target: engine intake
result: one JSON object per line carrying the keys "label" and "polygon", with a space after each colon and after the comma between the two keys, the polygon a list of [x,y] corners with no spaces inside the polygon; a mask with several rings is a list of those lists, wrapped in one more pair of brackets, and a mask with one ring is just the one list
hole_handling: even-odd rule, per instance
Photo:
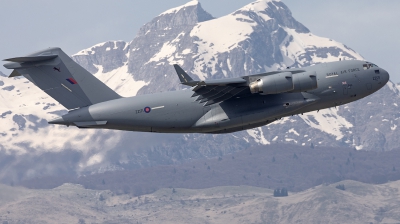
{"label": "engine intake", "polygon": [[284,73],[280,73],[272,75],[262,77],[249,85],[251,93],[256,94],[254,93],[258,93],[262,95],[273,94],[274,94],[291,91],[294,89],[292,77],[292,73],[288,72],[282,72]]}

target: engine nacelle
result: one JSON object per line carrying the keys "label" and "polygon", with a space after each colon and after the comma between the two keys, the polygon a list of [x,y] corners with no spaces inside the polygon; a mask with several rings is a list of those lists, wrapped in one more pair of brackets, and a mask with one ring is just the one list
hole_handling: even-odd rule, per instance
{"label": "engine nacelle", "polygon": [[249,85],[251,93],[254,93],[252,94],[258,93],[262,95],[272,94],[276,94],[286,92],[293,91],[294,89],[292,77],[292,73],[288,72],[282,72],[284,73],[273,74],[275,75],[270,75],[262,77]]}
{"label": "engine nacelle", "polygon": [[256,93],[263,95],[271,94],[275,94],[287,92],[293,93],[294,92],[302,92],[312,90],[318,88],[316,72],[308,72],[293,74],[293,76],[291,72],[284,72],[276,74],[262,77],[256,81],[249,84],[251,93],[255,94]]}
{"label": "engine nacelle", "polygon": [[313,71],[311,72],[307,72],[294,74],[293,77],[294,90],[290,92],[302,92],[312,90],[318,88],[316,73],[317,72]]}

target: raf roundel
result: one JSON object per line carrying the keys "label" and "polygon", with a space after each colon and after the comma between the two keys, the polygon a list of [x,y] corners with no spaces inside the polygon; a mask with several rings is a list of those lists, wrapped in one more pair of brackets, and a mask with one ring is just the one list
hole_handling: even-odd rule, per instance
{"label": "raf roundel", "polygon": [[145,107],[144,110],[145,113],[150,113],[151,112],[151,108],[149,107]]}

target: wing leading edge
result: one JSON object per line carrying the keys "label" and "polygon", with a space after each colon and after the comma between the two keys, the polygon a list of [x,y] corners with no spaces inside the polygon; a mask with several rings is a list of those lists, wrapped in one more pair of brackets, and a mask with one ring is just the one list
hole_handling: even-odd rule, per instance
{"label": "wing leading edge", "polygon": [[192,89],[193,93],[192,97],[197,97],[196,100],[200,103],[204,103],[204,106],[208,106],[214,104],[231,99],[233,97],[237,97],[242,95],[251,94],[249,87],[251,80],[256,80],[260,77],[271,75],[273,75],[284,72],[290,72],[293,74],[305,72],[304,70],[294,70],[276,71],[264,73],[256,75],[222,79],[212,80],[195,81],[178,65],[174,63],[174,67],[177,73],[180,80],[181,84],[193,87]]}
{"label": "wing leading edge", "polygon": [[215,80],[196,81],[191,78],[180,66],[175,64],[174,67],[176,71],[181,82],[181,84],[191,86],[194,93],[191,97],[197,97],[196,100],[200,103],[204,103],[204,106],[208,106],[214,104],[227,100],[239,94],[249,87],[247,85],[247,80],[242,78],[231,78]]}

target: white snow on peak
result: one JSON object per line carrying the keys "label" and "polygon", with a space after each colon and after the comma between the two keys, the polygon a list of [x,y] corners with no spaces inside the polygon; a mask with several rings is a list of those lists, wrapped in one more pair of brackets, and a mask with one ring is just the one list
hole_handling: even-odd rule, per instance
{"label": "white snow on peak", "polygon": [[[305,63],[307,59],[304,56],[303,60],[298,60],[299,56],[307,52],[305,50],[312,50],[318,48],[327,48],[332,47],[337,48],[346,53],[352,56],[358,60],[364,60],[361,55],[349,49],[343,44],[328,38],[320,37],[315,35],[311,33],[298,33],[295,29],[291,29],[286,27],[282,27],[288,34],[285,40],[281,43],[280,47],[284,57],[284,63],[287,65],[293,64],[292,63],[297,60],[301,63]],[[344,59],[352,59],[347,56],[343,55],[335,56],[328,53],[327,58],[319,57],[313,54],[311,63],[313,64],[326,62],[337,61],[341,58]]]}
{"label": "white snow on peak", "polygon": [[164,12],[159,15],[160,16],[167,14],[173,14],[181,10],[182,9],[187,8],[185,7],[195,6],[199,4],[199,1],[197,0],[193,0],[185,4],[168,10]]}
{"label": "white snow on peak", "polygon": [[94,74],[99,80],[103,82],[112,89],[122,96],[125,97],[135,96],[140,89],[144,86],[150,84],[146,82],[139,80],[136,81],[131,74],[128,73],[128,66],[126,65],[113,70],[109,72],[103,73],[103,65],[94,65],[98,70],[98,72]]}
{"label": "white snow on peak", "polygon": [[[77,56],[88,55],[92,55],[96,53],[95,50],[95,48],[101,47],[107,44],[108,43],[113,43],[113,49],[118,49],[117,44],[117,43],[121,42],[125,42],[126,41],[119,40],[117,41],[108,41],[97,44],[90,47],[82,50],[71,56],[72,57]],[[129,44],[127,43],[126,42],[124,48]],[[105,50],[112,50],[110,49],[112,48],[108,48]]]}
{"label": "white snow on peak", "polygon": [[[198,37],[199,40],[194,42],[198,45],[198,54],[193,57],[199,56],[195,61],[193,73],[199,76],[200,79],[206,79],[204,69],[208,67],[212,68],[212,75],[216,73],[215,66],[218,60],[215,60],[215,56],[221,53],[229,51],[237,47],[239,43],[249,38],[251,33],[254,31],[252,27],[258,25],[249,16],[241,14],[235,14],[234,13],[221,17],[217,19],[205,21],[200,23],[192,29],[189,36]],[[263,14],[265,20],[270,19],[267,15]]]}
{"label": "white snow on peak", "polygon": [[400,92],[400,84],[395,84],[396,89]]}
{"label": "white snow on peak", "polygon": [[321,130],[323,132],[336,136],[336,140],[341,140],[344,136],[344,131],[341,129],[348,129],[354,126],[344,118],[339,115],[338,114],[336,109],[329,108],[329,109],[320,110],[319,112],[315,111],[303,115],[299,115],[310,127]]}
{"label": "white snow on peak", "polygon": [[180,39],[186,34],[182,31],[174,40],[164,43],[159,52],[154,55],[146,64],[152,62],[158,62],[162,60],[163,59],[167,59],[170,64],[183,64],[183,60],[184,54],[189,54],[190,52],[190,48],[188,53],[187,49],[185,49],[181,56],[177,51],[177,47],[179,44]]}
{"label": "white snow on peak", "polygon": [[[192,57],[198,57],[195,62],[193,72],[195,74],[201,79],[205,79],[205,68],[212,68],[211,75],[213,75],[217,72],[215,69],[217,61],[215,58],[218,54],[230,51],[237,47],[240,42],[250,38],[251,33],[254,31],[254,27],[258,25],[247,13],[240,13],[244,11],[251,11],[256,12],[257,15],[265,21],[272,19],[264,11],[269,7],[268,3],[275,1],[270,0],[260,0],[249,4],[234,12],[228,15],[212,20],[205,21],[200,23],[191,30],[190,36],[199,38],[199,40],[194,43],[198,44],[198,54]],[[230,61],[227,61],[228,65]]]}
{"label": "white snow on peak", "polygon": [[247,11],[260,12],[265,11],[268,7],[269,9],[268,3],[279,2],[281,1],[279,0],[260,0],[253,2],[243,7],[238,10],[235,11]]}
{"label": "white snow on peak", "polygon": [[389,89],[398,95],[400,94],[400,90],[399,86],[394,83],[393,82],[389,80],[386,84],[389,88]]}

